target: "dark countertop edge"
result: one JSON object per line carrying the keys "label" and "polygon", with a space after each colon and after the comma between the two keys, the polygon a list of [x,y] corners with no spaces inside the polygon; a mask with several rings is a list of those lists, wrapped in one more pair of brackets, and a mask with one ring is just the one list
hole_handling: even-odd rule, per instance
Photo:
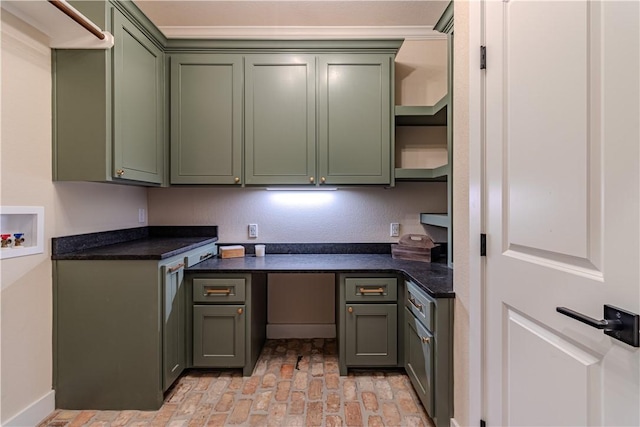
{"label": "dark countertop edge", "polygon": [[66,236],[52,238],[52,243],[51,247],[52,259],[61,259],[62,254],[78,253],[82,251],[94,249],[101,247],[151,238],[173,238],[198,237],[217,238],[218,234],[218,226],[147,226],[145,227],[140,227]]}
{"label": "dark countertop edge", "polygon": [[218,238],[216,237],[209,237],[211,238],[202,237],[203,240],[193,243],[185,245],[182,245],[178,248],[167,251],[162,253],[146,254],[104,254],[86,253],[83,251],[65,253],[51,256],[51,260],[82,260],[86,261],[91,260],[121,260],[125,261],[148,260],[164,260],[196,248],[204,246],[208,244],[217,242]]}
{"label": "dark countertop edge", "polygon": [[[425,281],[428,277],[420,279],[414,272],[408,271],[406,266],[373,268],[337,268],[333,269],[329,268],[324,269],[320,268],[262,268],[258,267],[248,268],[208,268],[198,264],[184,270],[186,274],[196,274],[200,273],[209,274],[243,274],[262,273],[267,274],[290,273],[306,273],[311,274],[315,273],[319,274],[326,273],[334,274],[349,273],[360,274],[365,273],[372,273],[393,274],[400,275],[417,285],[432,297],[451,299],[455,298],[455,293],[453,290],[449,291],[438,291],[431,288]],[[438,265],[445,270],[446,274],[428,271],[422,273],[422,275],[439,277],[438,280],[447,281],[451,281],[451,287],[453,279],[452,277],[453,271],[444,263]]]}

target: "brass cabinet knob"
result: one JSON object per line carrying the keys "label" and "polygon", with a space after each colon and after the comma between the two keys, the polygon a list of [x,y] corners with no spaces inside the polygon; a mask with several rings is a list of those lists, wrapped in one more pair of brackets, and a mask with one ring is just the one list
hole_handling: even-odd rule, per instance
{"label": "brass cabinet knob", "polygon": [[237,312],[240,316],[243,312],[243,309],[242,308],[238,308]]}
{"label": "brass cabinet knob", "polygon": [[425,344],[430,342],[430,338],[428,337],[421,337],[422,344],[423,343]]}
{"label": "brass cabinet knob", "polygon": [[348,307],[348,311],[349,313],[353,313],[353,308],[352,307]]}
{"label": "brass cabinet knob", "polygon": [[314,177],[310,177],[309,179],[310,183],[314,183]]}
{"label": "brass cabinet knob", "polygon": [[236,184],[240,182],[240,178],[239,177],[236,177],[235,176],[234,181]]}
{"label": "brass cabinet knob", "polygon": [[123,169],[118,169],[116,172],[117,176],[121,177],[122,176],[126,173],[125,172]]}
{"label": "brass cabinet knob", "polygon": [[326,178],[325,177],[321,177],[321,182],[323,185],[326,181]]}

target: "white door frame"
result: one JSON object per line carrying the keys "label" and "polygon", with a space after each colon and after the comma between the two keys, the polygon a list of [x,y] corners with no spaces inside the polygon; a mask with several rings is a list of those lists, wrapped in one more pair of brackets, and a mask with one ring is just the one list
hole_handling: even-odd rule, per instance
{"label": "white door frame", "polygon": [[483,376],[484,370],[484,343],[485,339],[484,322],[484,260],[480,255],[480,234],[485,231],[484,214],[484,150],[485,140],[483,119],[484,115],[483,97],[484,93],[484,71],[480,70],[480,46],[484,45],[483,22],[484,1],[468,1],[468,42],[469,62],[468,67],[469,113],[468,133],[469,197],[469,272],[468,276],[469,296],[469,405],[468,420],[471,426],[479,426],[480,420],[484,419],[485,409]]}

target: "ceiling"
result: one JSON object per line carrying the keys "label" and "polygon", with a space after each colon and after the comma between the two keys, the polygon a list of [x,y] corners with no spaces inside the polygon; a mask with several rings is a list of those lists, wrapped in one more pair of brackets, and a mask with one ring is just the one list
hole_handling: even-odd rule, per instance
{"label": "ceiling", "polygon": [[448,4],[448,0],[320,0],[313,1],[297,0],[134,0],[141,10],[169,37],[268,38],[299,38],[358,37],[404,37],[413,38],[430,37],[433,27]]}

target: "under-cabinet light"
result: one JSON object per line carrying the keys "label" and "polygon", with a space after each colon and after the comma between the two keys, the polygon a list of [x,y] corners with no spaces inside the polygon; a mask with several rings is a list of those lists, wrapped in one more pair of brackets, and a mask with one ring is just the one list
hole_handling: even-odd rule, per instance
{"label": "under-cabinet light", "polygon": [[335,191],[339,188],[335,187],[266,187],[267,192],[268,191]]}

